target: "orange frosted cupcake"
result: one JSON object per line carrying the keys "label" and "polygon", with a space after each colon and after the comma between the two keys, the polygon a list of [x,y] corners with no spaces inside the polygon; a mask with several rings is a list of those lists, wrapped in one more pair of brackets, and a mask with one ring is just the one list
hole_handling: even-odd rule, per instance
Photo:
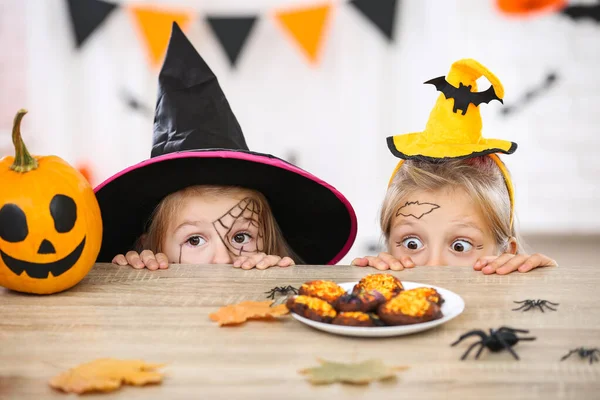
{"label": "orange frosted cupcake", "polygon": [[415,292],[406,294],[408,291],[401,293],[385,303],[379,306],[378,311],[379,316],[387,325],[405,325],[425,322],[441,318],[443,316],[440,307],[435,303],[422,296],[416,295]]}
{"label": "orange frosted cupcake", "polygon": [[353,294],[358,294],[362,290],[367,291],[376,290],[384,296],[386,300],[389,300],[404,290],[403,286],[400,280],[391,274],[372,274],[364,277],[356,284],[353,290]]}
{"label": "orange frosted cupcake", "polygon": [[357,293],[345,294],[338,298],[334,305],[337,311],[342,312],[346,312],[359,311],[364,313],[373,311],[381,304],[387,300],[382,294],[375,290],[367,291],[361,290]]}
{"label": "orange frosted cupcake", "polygon": [[333,304],[338,298],[346,293],[346,291],[334,282],[330,281],[318,280],[307,282],[300,287],[299,291],[299,295],[303,295],[307,296],[316,297],[325,301],[331,304]]}
{"label": "orange frosted cupcake", "polygon": [[319,322],[330,323],[337,315],[336,310],[327,302],[319,298],[302,295],[297,295],[288,299],[286,305],[289,310],[301,316]]}
{"label": "orange frosted cupcake", "polygon": [[414,295],[415,297],[424,298],[435,303],[440,306],[444,303],[444,300],[437,290],[427,287],[420,287],[413,289],[407,290],[403,292],[406,295]]}
{"label": "orange frosted cupcake", "polygon": [[362,312],[341,312],[333,319],[332,324],[337,325],[349,326],[362,327],[372,327],[384,325],[376,315]]}

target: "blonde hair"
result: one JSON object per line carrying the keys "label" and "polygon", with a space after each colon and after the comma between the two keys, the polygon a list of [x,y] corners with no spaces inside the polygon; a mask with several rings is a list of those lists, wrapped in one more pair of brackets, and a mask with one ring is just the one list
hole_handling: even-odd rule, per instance
{"label": "blonde hair", "polygon": [[380,218],[380,225],[387,243],[395,210],[401,201],[416,190],[435,191],[446,188],[462,188],[479,208],[495,240],[498,250],[503,252],[508,249],[510,237],[514,237],[517,242],[517,253],[523,252],[523,243],[515,227],[515,223],[511,224],[511,207],[509,195],[504,178],[499,168],[489,156],[483,156],[461,160],[454,160],[435,163],[423,161],[411,160],[406,160],[394,176],[391,184],[387,191],[382,207]]}
{"label": "blonde hair", "polygon": [[269,255],[276,255],[282,257],[290,257],[297,263],[301,261],[286,242],[267,201],[263,194],[255,190],[233,186],[198,185],[185,188],[169,195],[161,201],[152,214],[146,234],[138,242],[138,250],[147,249],[156,253],[161,252],[164,240],[167,233],[168,223],[186,198],[197,196],[210,196],[214,197],[227,196],[236,196],[240,195],[251,198],[256,201],[259,209],[258,213],[259,223],[264,243],[264,252]]}

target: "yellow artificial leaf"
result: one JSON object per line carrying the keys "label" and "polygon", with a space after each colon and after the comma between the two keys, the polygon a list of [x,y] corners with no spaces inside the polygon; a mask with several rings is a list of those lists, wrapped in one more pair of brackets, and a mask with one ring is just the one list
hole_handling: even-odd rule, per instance
{"label": "yellow artificial leaf", "polygon": [[407,369],[409,367],[388,367],[380,360],[373,359],[357,363],[341,363],[319,360],[321,366],[306,369],[299,371],[302,375],[307,375],[310,382],[314,384],[329,384],[337,382],[356,384],[367,384],[372,381],[389,379],[395,377],[395,372]]}
{"label": "yellow artificial leaf", "polygon": [[54,388],[67,392],[71,392],[79,394],[95,391],[106,392],[117,390],[123,384],[138,386],[160,383],[164,375],[154,370],[164,366],[164,364],[153,364],[138,360],[122,360],[106,358],[107,359],[98,359],[88,363],[83,364],[64,372],[56,376],[49,381],[49,385]]}
{"label": "yellow artificial leaf", "polygon": [[274,307],[271,307],[272,302],[271,300],[257,302],[253,301],[247,301],[236,304],[226,306],[221,308],[215,313],[210,314],[209,317],[214,321],[218,322],[220,326],[240,324],[250,319],[270,319],[287,314],[289,311],[285,304],[278,305]]}

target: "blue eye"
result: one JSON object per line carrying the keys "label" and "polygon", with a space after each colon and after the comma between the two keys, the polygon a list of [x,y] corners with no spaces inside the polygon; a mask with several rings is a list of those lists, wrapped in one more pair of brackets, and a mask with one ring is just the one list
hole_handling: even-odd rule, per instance
{"label": "blue eye", "polygon": [[199,236],[195,235],[197,236],[192,236],[186,240],[186,244],[187,243],[193,247],[197,247],[202,245],[206,243],[206,241],[203,237]]}
{"label": "blue eye", "polygon": [[408,238],[407,238],[402,241],[402,245],[408,249],[413,250],[418,250],[422,248],[423,246],[422,242],[419,239],[412,237]]}
{"label": "blue eye", "polygon": [[465,240],[457,240],[452,243],[451,247],[453,251],[461,253],[467,252],[471,250],[473,246],[472,245],[472,244]]}

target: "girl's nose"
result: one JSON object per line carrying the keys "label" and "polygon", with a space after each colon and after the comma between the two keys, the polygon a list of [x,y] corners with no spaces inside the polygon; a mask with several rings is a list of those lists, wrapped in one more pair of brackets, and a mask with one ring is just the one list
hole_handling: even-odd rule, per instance
{"label": "girl's nose", "polygon": [[431,254],[427,261],[425,265],[428,266],[445,266],[447,265],[446,261],[442,255],[440,254]]}
{"label": "girl's nose", "polygon": [[215,251],[215,254],[213,255],[212,264],[232,264],[233,260],[231,254],[223,243],[219,243]]}

